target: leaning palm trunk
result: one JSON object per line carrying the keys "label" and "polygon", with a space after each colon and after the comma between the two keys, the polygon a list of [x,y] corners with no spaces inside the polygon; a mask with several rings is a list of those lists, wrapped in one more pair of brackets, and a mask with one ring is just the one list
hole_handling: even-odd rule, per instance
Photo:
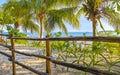
{"label": "leaning palm trunk", "polygon": [[40,30],[40,38],[43,38],[43,21],[41,19]]}
{"label": "leaning palm trunk", "polygon": [[[44,21],[43,23],[43,18],[40,18],[40,38],[43,38],[43,25]],[[42,41],[40,41],[39,44],[42,45]]]}
{"label": "leaning palm trunk", "polygon": [[96,35],[96,28],[97,22],[95,18],[92,20],[93,26],[93,37],[97,36]]}
{"label": "leaning palm trunk", "polygon": [[[4,23],[1,29],[1,32],[0,33],[4,32],[3,31],[4,25]],[[3,37],[2,35],[0,38],[0,42],[3,38]]]}
{"label": "leaning palm trunk", "polygon": [[17,30],[18,30],[19,26],[19,24],[20,23],[16,22],[14,24],[14,29]]}
{"label": "leaning palm trunk", "polygon": [[[45,16],[44,12],[43,12],[39,14],[40,22],[40,38],[43,38],[43,33],[44,29],[43,31],[44,27],[44,20]],[[40,41],[39,44],[42,45],[42,41]]]}
{"label": "leaning palm trunk", "polygon": [[45,15],[43,11],[41,15],[40,13],[40,38],[43,38],[43,33],[44,29],[43,31],[44,27],[44,21]]}

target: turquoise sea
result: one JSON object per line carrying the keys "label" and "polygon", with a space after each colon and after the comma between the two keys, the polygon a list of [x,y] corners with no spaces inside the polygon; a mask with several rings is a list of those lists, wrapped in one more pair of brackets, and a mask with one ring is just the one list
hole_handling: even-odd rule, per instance
{"label": "turquoise sea", "polygon": [[[68,32],[68,36],[75,36],[73,37],[80,36],[92,36],[92,32]],[[27,33],[28,37],[39,37],[39,34],[37,33]],[[67,35],[66,34],[62,32],[61,37],[67,37]],[[53,32],[52,35],[54,35],[58,32]],[[44,38],[46,35],[46,33],[44,33]]]}
{"label": "turquoise sea", "polygon": [[[72,37],[81,36],[92,36],[92,32],[68,32],[68,36],[74,36]],[[28,32],[26,33],[28,37],[39,37],[39,34],[37,33],[30,33]],[[61,37],[67,37],[67,35],[66,34],[62,32]],[[59,32],[53,32],[52,35],[54,35]],[[9,34],[7,32],[3,32],[3,34]],[[44,38],[46,35],[46,33],[44,33]]]}

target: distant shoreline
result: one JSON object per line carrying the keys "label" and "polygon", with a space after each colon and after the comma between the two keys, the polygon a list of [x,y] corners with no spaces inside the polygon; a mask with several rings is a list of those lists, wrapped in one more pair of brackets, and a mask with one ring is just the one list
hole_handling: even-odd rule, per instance
{"label": "distant shoreline", "polygon": [[[68,32],[68,36],[92,36],[92,32]],[[26,33],[28,37],[39,37],[39,34],[35,32],[35,33],[26,32],[25,35]],[[67,37],[67,36],[64,32],[60,32],[62,33],[61,36],[62,37]],[[52,32],[52,35],[54,35],[59,32]],[[8,34],[8,32],[3,32],[3,34]],[[46,36],[46,33],[44,33],[44,36]],[[22,33],[22,32],[21,31],[21,33]]]}

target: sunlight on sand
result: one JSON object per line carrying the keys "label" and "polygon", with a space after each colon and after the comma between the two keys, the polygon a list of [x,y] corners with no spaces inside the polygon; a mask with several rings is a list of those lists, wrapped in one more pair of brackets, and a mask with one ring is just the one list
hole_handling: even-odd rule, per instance
{"label": "sunlight on sand", "polygon": [[[46,64],[44,63],[46,63],[44,59],[32,57],[25,56],[20,54],[16,54],[16,60],[20,62],[20,63],[24,63],[23,64],[31,67],[39,71],[44,72],[46,71]],[[11,62],[8,61],[8,58],[0,54],[1,59],[0,60],[1,65],[0,66],[0,72],[1,71],[0,75],[12,75],[12,69]],[[79,72],[75,74],[76,73],[71,72],[67,72],[66,69],[67,68],[61,68],[61,66],[59,66],[55,68],[54,64],[51,63],[52,73],[52,75],[80,75]],[[31,72],[30,71],[25,69],[18,65],[16,65],[17,69],[16,67],[17,71],[17,75],[37,75],[35,73]],[[35,54],[39,52],[39,49],[35,50],[21,49],[17,49],[15,50],[27,53],[31,53]],[[6,49],[3,51],[9,54],[10,52],[10,54],[12,53],[8,50]],[[3,67],[1,69],[1,66]],[[2,69],[3,68],[4,65],[4,69]],[[2,71],[3,70],[5,71]]]}

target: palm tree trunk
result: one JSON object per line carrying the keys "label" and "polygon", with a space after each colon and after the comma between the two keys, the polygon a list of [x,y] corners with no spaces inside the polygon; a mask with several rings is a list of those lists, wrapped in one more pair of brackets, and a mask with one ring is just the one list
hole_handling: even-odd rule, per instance
{"label": "palm tree trunk", "polygon": [[43,33],[44,29],[43,31],[44,27],[44,21],[45,15],[43,11],[42,14],[40,16],[40,38],[43,38]]}
{"label": "palm tree trunk", "polygon": [[93,19],[92,24],[93,22],[93,37],[97,36],[96,35],[96,27],[97,23],[96,19]]}
{"label": "palm tree trunk", "polygon": [[17,30],[18,30],[19,24],[20,23],[16,22],[14,24],[14,29]]}
{"label": "palm tree trunk", "polygon": [[43,21],[40,21],[40,38],[43,38]]}
{"label": "palm tree trunk", "polygon": [[[3,36],[0,36],[0,42],[3,43],[4,39],[3,41]],[[2,34],[3,28],[3,27],[2,25],[1,32]]]}
{"label": "palm tree trunk", "polygon": [[[4,23],[1,29],[1,33],[3,33]],[[1,39],[4,37],[2,36],[0,38]]]}
{"label": "palm tree trunk", "polygon": [[3,23],[3,25],[1,29],[3,33],[4,24]]}

